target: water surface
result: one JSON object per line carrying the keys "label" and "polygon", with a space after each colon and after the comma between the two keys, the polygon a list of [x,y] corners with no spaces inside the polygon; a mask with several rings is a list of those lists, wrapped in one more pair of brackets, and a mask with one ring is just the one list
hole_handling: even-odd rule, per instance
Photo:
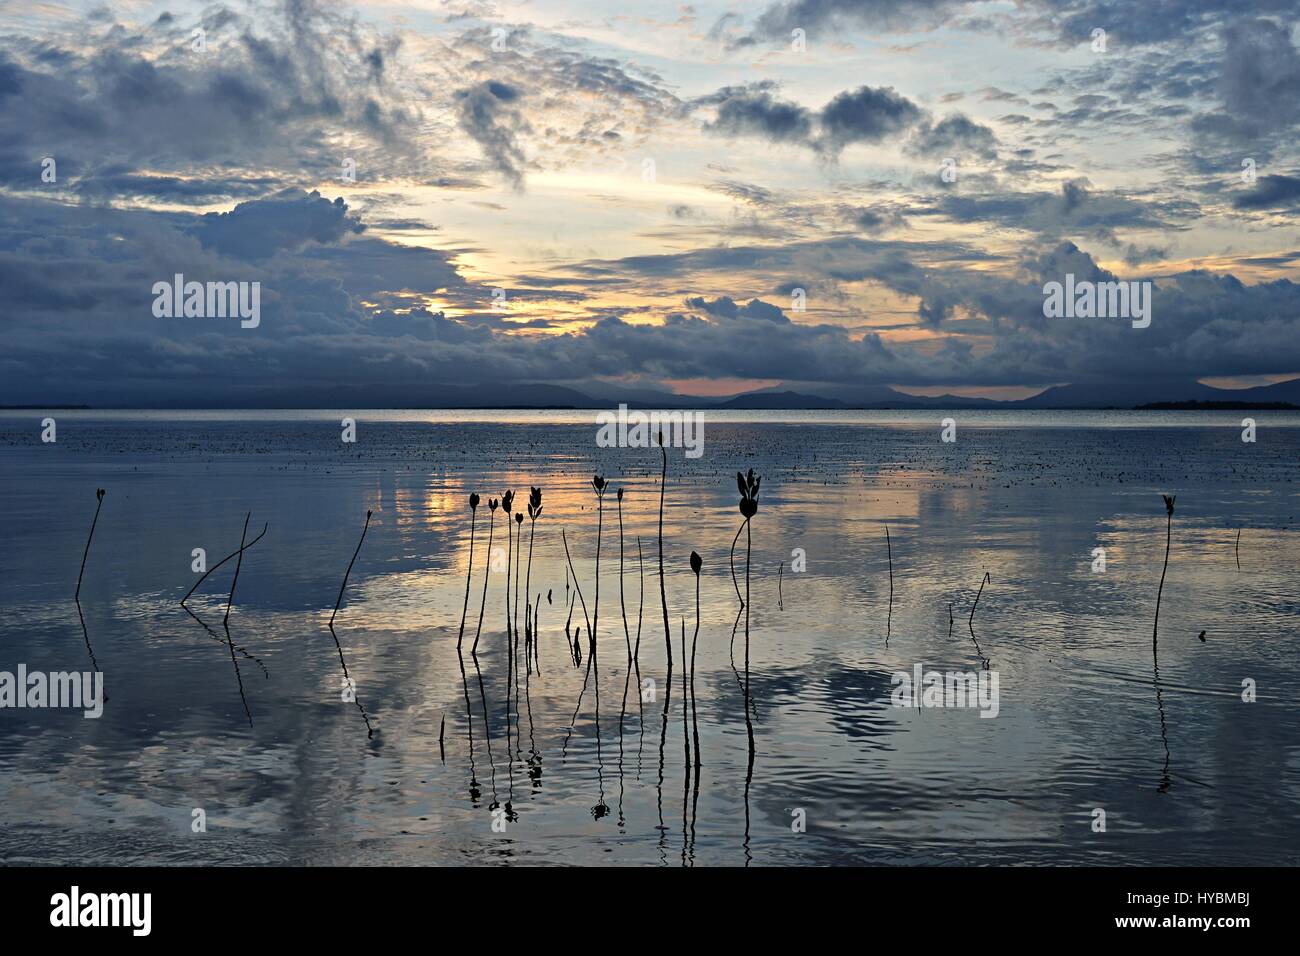
{"label": "water surface", "polygon": [[[61,710],[0,710],[0,859],[10,863],[592,863],[596,864],[1103,863],[1295,864],[1300,840],[1297,487],[1300,416],[1258,411],[1258,442],[1242,443],[1239,412],[709,412],[702,458],[670,451],[662,552],[674,664],[669,692],[658,571],[659,451],[597,448],[593,412],[57,412],[7,413],[0,420],[0,490],[6,539],[0,554],[0,670],[102,668],[110,699],[99,721]],[[544,489],[531,564],[531,592],[540,598],[539,673],[512,672],[506,637],[506,572],[491,573],[477,660],[469,654],[484,583],[489,497],[513,486],[521,508],[531,484]],[[925,669],[980,671],[986,658],[999,677],[1000,713],[891,706],[892,673]],[[750,765],[743,674],[745,630],[728,561],[740,520],[734,471],[752,468],[764,477],[749,559]],[[697,792],[685,758],[681,640],[696,631],[691,550],[703,556],[695,682],[702,763]],[[222,626],[234,562],[213,573],[184,613],[194,547],[215,561],[236,549],[247,513],[266,536],[245,554],[229,622],[234,660]],[[597,526],[601,526],[597,666],[588,677],[585,615],[566,606],[565,533],[589,616],[595,612]],[[339,654],[327,625],[369,508],[374,511],[334,626],[369,724],[342,693]],[[1178,495],[1160,615],[1157,683],[1152,665],[1152,622],[1165,547],[1164,493]],[[466,589],[471,490],[480,493],[465,654],[455,650]],[[84,635],[73,595],[99,486],[107,490],[80,592]],[[619,518],[613,491],[600,514],[589,480],[595,470],[623,489],[621,588]],[[581,668],[567,654],[565,623],[583,626]],[[40,418],[58,418],[58,443],[40,443]],[[358,419],[357,444],[338,441],[344,415]],[[939,442],[939,420],[957,419],[957,443]],[[627,669],[640,624],[640,685]],[[191,832],[193,809],[206,810],[208,832]],[[1095,809],[1106,810],[1106,833],[1092,831]],[[1094,548],[1105,548],[1106,572],[1094,572]],[[1254,703],[1241,700],[1244,679],[1258,688]],[[735,559],[744,591],[745,536]],[[505,559],[500,512],[491,532]]]}

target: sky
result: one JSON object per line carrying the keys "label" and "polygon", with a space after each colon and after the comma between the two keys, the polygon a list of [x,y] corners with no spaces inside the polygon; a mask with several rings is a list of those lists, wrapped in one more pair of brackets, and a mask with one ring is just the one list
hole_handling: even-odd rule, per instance
{"label": "sky", "polygon": [[[249,401],[276,389],[549,383],[591,391],[649,389],[712,397],[774,386],[825,395],[885,384],[912,392],[1021,397],[1058,383],[1204,382],[1237,388],[1300,376],[1300,63],[1297,0],[1117,2],[1113,0],[783,0],[771,3],[444,2],[73,3],[0,1],[0,404]],[[1045,283],[1150,282],[1151,322],[1044,315]],[[157,314],[155,286],[180,274],[186,282],[259,283],[257,325],[229,317]]]}

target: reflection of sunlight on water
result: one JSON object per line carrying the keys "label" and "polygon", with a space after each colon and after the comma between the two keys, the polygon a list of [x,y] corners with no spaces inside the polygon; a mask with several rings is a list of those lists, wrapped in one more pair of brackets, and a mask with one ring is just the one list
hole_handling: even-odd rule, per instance
{"label": "reflection of sunlight on water", "polygon": [[[703,556],[697,690],[703,768],[693,853],[700,863],[743,863],[746,739],[741,692],[728,652],[737,606],[727,558],[738,523],[734,469],[753,467],[765,476],[761,506],[753,524],[751,643],[755,760],[749,849],[757,862],[1009,860],[1291,862],[1300,832],[1284,808],[1300,794],[1293,749],[1300,670],[1291,651],[1300,615],[1293,584],[1300,566],[1291,496],[1265,479],[1296,444],[1293,431],[1246,466],[1223,459],[1218,437],[1178,428],[1141,459],[1142,433],[987,431],[969,445],[941,446],[927,419],[922,437],[903,428],[713,430],[698,463],[671,457],[663,556],[676,659],[681,618],[693,625],[691,550]],[[117,472],[81,597],[111,698],[101,721],[34,713],[1,726],[0,827],[37,824],[92,834],[62,846],[68,859],[229,859],[241,845],[252,858],[390,862],[496,859],[507,844],[490,830],[489,803],[514,780],[510,854],[533,861],[658,863],[658,747],[665,674],[657,573],[658,455],[595,448],[592,429],[420,428],[415,440],[375,424],[359,461],[316,464],[307,431],[280,458],[159,459]],[[68,507],[103,468],[71,457],[51,466],[18,458],[0,481],[14,508],[14,552],[36,556],[0,575],[9,617],[2,667],[18,660],[82,667],[85,648],[66,592],[66,556],[85,544],[80,512]],[[473,634],[488,555],[489,498],[512,486],[522,507],[530,484],[543,487],[546,512],[538,522],[530,590],[541,597],[540,665],[514,701],[506,651],[504,572],[490,574],[478,671],[466,655],[479,800],[469,800],[469,735],[455,638],[464,599],[470,533],[469,492],[479,492],[467,638]],[[600,749],[591,704],[584,701],[563,761],[560,752],[584,676],[565,649],[565,530],[589,610],[593,610],[597,505],[588,481],[595,470],[622,486],[627,624],[634,640],[643,582],[641,678],[656,681],[657,700],[643,704],[634,681],[618,734],[627,658],[619,598],[617,501],[605,496],[599,639]],[[249,509],[272,530],[246,557],[231,618],[231,638],[265,663],[269,677],[240,657],[254,728],[245,725],[227,650],[179,610],[192,546],[227,554]],[[990,575],[971,626],[1001,679],[1001,714],[892,708],[889,681],[895,670],[979,668],[967,621],[985,571]],[[1171,760],[1171,790],[1155,794],[1164,757],[1152,681],[1150,629],[1164,540],[1158,489],[1177,485],[1179,507],[1160,619],[1160,678]],[[681,659],[676,660],[662,797],[670,861],[682,850]],[[377,730],[370,742],[354,708],[340,700],[338,661],[326,624],[367,507],[376,511],[335,622],[350,670]],[[197,805],[230,824],[208,845],[184,841],[186,814]],[[219,571],[194,598],[195,610],[219,627],[230,579]],[[1106,805],[1119,841],[1091,841],[1088,809]],[[892,635],[883,643],[890,587],[884,527],[889,525],[894,565]],[[791,834],[789,807],[807,809],[808,833]],[[544,769],[535,787],[526,758],[535,740]],[[1157,482],[1163,455],[1177,462],[1178,481]],[[1241,678],[1259,682],[1258,702],[1240,702]],[[505,552],[505,517],[497,513],[492,547]],[[1107,571],[1091,571],[1095,547],[1106,548]],[[792,550],[806,552],[807,571],[792,570]],[[592,819],[602,792],[610,817]],[[1233,552],[1243,526],[1240,573]]]}

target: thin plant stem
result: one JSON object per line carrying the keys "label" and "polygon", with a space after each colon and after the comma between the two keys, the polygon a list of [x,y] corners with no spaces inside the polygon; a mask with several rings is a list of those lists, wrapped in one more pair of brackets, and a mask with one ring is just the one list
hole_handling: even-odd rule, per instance
{"label": "thin plant stem", "polygon": [[638,752],[638,780],[640,776],[641,764],[641,750],[644,740],[644,706],[639,667],[639,648],[642,630],[644,599],[644,564],[640,537],[638,535],[638,555],[640,574],[637,636],[633,651],[632,666],[636,669],[638,692],[637,696],[640,732],[640,744]]}
{"label": "thin plant stem", "polygon": [[584,619],[587,623],[589,634],[591,629],[591,622],[587,615],[587,610],[583,596],[576,575],[573,571],[573,567],[570,554],[567,545],[566,531],[562,528],[561,534],[569,570],[572,575],[574,588],[577,595],[581,603],[584,614]]}
{"label": "thin plant stem", "polygon": [[696,652],[700,623],[700,578],[697,572],[696,577],[696,616],[695,629],[691,644],[690,667],[690,691],[695,761],[694,759],[695,783],[697,789],[701,765],[698,723],[698,701],[695,688],[695,668]]}
{"label": "thin plant stem", "polygon": [[730,566],[733,583],[740,605],[737,618],[737,627],[733,627],[731,638],[730,653],[733,669],[735,669],[734,660],[734,644],[739,622],[740,613],[745,611],[747,607],[747,601],[741,593],[735,569],[734,559],[735,549],[740,535],[747,529],[750,518],[745,518],[733,539],[730,554]]}
{"label": "thin plant stem", "polygon": [[740,591],[734,563],[735,550],[740,534],[744,531],[749,519],[747,517],[738,529],[733,541],[730,552],[730,565],[733,582],[733,586],[736,591],[738,600],[740,601],[742,608],[747,604]]}
{"label": "thin plant stem", "polygon": [[373,738],[373,730],[364,707],[355,691],[355,686],[352,681],[346,665],[340,642],[334,627],[334,622],[352,569],[365,538],[372,512],[368,510],[362,534],[345,574],[334,609],[328,624],[328,628],[335,642],[344,678],[353,694],[353,700],[360,712],[367,727],[367,738]]}
{"label": "thin plant stem", "polygon": [[886,524],[885,528],[887,541],[887,548],[889,563],[889,581],[890,585],[889,604],[887,623],[886,645],[887,647],[892,629],[892,608],[894,593],[894,589],[892,559],[892,547],[888,527]]}
{"label": "thin plant stem", "polygon": [[330,619],[330,625],[332,626],[340,605],[350,574],[365,538],[372,513],[371,510],[367,510],[366,518],[362,533],[357,546],[347,568],[336,602],[333,612]]}
{"label": "thin plant stem", "polygon": [[683,838],[682,857],[685,864],[687,852],[687,815],[689,791],[691,780],[692,757],[690,741],[690,695],[688,682],[689,676],[684,617],[680,619],[681,651],[683,666],[682,670],[684,771],[683,786]]}
{"label": "thin plant stem", "polygon": [[231,559],[236,557],[256,544],[266,534],[268,525],[264,524],[262,531],[253,539],[244,544],[238,549],[210,567],[195,583],[179,603],[183,605],[208,576]]}
{"label": "thin plant stem", "polygon": [[1167,514],[1167,525],[1166,550],[1158,592],[1153,629],[1153,656],[1157,645],[1158,623],[1163,587],[1167,571],[1171,542],[1172,509]]}
{"label": "thin plant stem", "polygon": [[482,592],[480,612],[474,641],[470,652],[475,653],[478,646],[484,616],[488,586],[491,571],[492,545],[494,535],[495,513],[495,508],[490,508],[490,526],[488,546],[486,552],[486,560],[485,575]]}
{"label": "thin plant stem", "polygon": [[973,618],[981,596],[984,585],[991,582],[990,574],[987,571],[983,577],[969,616],[968,626],[973,644],[974,643],[977,653],[982,659],[984,668],[988,669],[990,662],[988,658],[984,655],[976,638],[973,628]]}
{"label": "thin plant stem", "polygon": [[640,572],[638,619],[637,636],[633,650],[633,661],[639,661],[639,646],[641,637],[644,600],[644,565],[641,540],[638,535],[638,556]]}
{"label": "thin plant stem", "polygon": [[622,504],[621,488],[617,497],[618,507],[619,537],[619,580],[620,606],[625,634],[629,665],[632,660],[632,646],[626,613],[624,586],[624,536],[621,504]]}
{"label": "thin plant stem", "polygon": [[[83,637],[94,672],[100,671],[89,637],[88,631],[79,597],[79,593],[90,547],[105,493],[104,489],[96,489],[97,505],[96,510],[83,554],[83,558],[74,595],[74,602],[78,611],[80,624],[83,631]],[[108,695],[105,693],[103,699],[105,703],[108,699]]]}
{"label": "thin plant stem", "polygon": [[[525,577],[525,589],[526,607],[532,607],[530,584],[531,574],[531,567],[535,537],[535,517],[530,522],[530,543],[528,557],[527,571]],[[531,649],[528,666],[531,673],[532,661],[536,654],[537,630],[532,623],[532,618],[526,609],[525,619],[528,638],[525,649]],[[540,593],[537,599],[540,604]]]}
{"label": "thin plant stem", "polygon": [[[747,700],[751,698],[750,691],[750,567],[752,536],[750,529],[750,518],[745,521],[747,543],[746,556],[745,621],[745,692]],[[754,740],[752,722],[749,721],[747,711],[747,731],[749,747],[749,757],[752,773],[752,765],[754,753]]]}
{"label": "thin plant stem", "polygon": [[512,530],[513,518],[511,510],[505,510],[505,517],[507,526],[508,556],[505,595],[507,634],[507,649],[511,646],[512,635],[511,624],[511,604],[510,589],[511,571],[513,556],[513,543]]}
{"label": "thin plant stem", "polygon": [[681,647],[683,667],[682,673],[683,687],[683,735],[685,774],[689,782],[692,757],[689,735],[690,727],[690,695],[688,683],[690,676],[687,664],[688,659],[687,654],[684,617],[680,620],[681,636]]}
{"label": "thin plant stem", "polygon": [[597,641],[597,636],[600,590],[600,568],[603,522],[603,490],[598,490],[597,494],[598,500],[598,528],[595,567],[595,583],[594,602],[592,620],[592,626],[589,630],[589,640],[594,651]]}
{"label": "thin plant stem", "polygon": [[[562,750],[562,759],[567,753],[567,743],[576,723],[577,716],[580,711],[582,701],[591,675],[593,660],[595,656],[593,643],[593,652],[588,655],[587,666],[582,687]],[[576,574],[573,570],[571,558],[567,544],[567,536],[563,528],[561,534],[569,569],[572,575],[574,587],[584,612],[584,618],[587,622],[590,634],[590,620],[587,616],[587,608],[577,578]],[[575,648],[577,645],[577,640],[575,636]]]}
{"label": "thin plant stem", "polygon": [[[519,635],[518,620],[519,603],[518,599],[520,566],[516,565],[514,571],[514,595],[513,620],[514,637],[517,657],[517,647]],[[521,542],[522,528],[522,521],[515,521],[515,530],[516,552],[520,553],[521,558],[520,565],[523,563]]]}
{"label": "thin plant stem", "polygon": [[472,508],[470,549],[464,603],[457,644],[458,649],[462,644],[472,578],[476,508]]}
{"label": "thin plant stem", "polygon": [[235,670],[239,692],[248,723],[251,729],[252,725],[251,712],[248,705],[237,658],[235,654],[234,643],[229,630],[229,616],[241,566],[248,525],[251,515],[251,511],[246,517],[241,535],[240,548],[225,615],[223,619],[223,626],[226,636],[226,642],[229,647],[231,660]]}
{"label": "thin plant stem", "polygon": [[85,547],[74,594],[74,600],[79,600],[79,594],[89,551],[102,505],[103,498],[105,493],[102,489],[97,489],[97,505]]}
{"label": "thin plant stem", "polygon": [[666,593],[664,577],[663,550],[663,518],[665,494],[667,461],[666,449],[663,443],[663,436],[660,432],[659,439],[662,457],[661,489],[658,524],[658,547],[659,579],[665,636],[665,645],[668,669],[671,674],[672,662],[672,654],[670,626],[666,601]]}
{"label": "thin plant stem", "polygon": [[251,515],[250,511],[246,516],[245,522],[241,536],[240,548],[238,554],[235,573],[233,578],[227,606],[223,620],[223,624],[228,623],[229,618],[234,595],[242,562],[242,558],[248,525]]}
{"label": "thin plant stem", "polygon": [[750,567],[752,536],[750,528],[750,520],[746,518],[745,525],[747,542],[746,557],[746,569],[745,578],[746,582],[745,595],[745,662],[746,684],[748,685],[749,679],[750,657],[750,643],[749,639],[750,627],[749,599],[750,593]]}

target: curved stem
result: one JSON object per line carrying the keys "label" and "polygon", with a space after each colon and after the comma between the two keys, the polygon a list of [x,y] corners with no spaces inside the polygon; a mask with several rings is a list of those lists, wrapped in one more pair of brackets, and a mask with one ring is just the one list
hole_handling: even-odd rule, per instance
{"label": "curved stem", "polygon": [[484,615],[488,585],[490,577],[492,554],[492,544],[494,533],[495,510],[490,512],[490,529],[484,580],[483,585],[480,612],[474,641],[472,647],[472,653],[476,652],[478,646]]}
{"label": "curved stem", "polygon": [[212,566],[198,579],[187,594],[179,602],[183,605],[206,578],[225,563],[253,546],[265,535],[268,527],[265,523],[262,531],[253,539]]}
{"label": "curved stem", "polygon": [[735,589],[742,608],[745,606],[746,602],[740,592],[736,575],[734,563],[735,550],[740,534],[744,531],[748,524],[749,519],[745,518],[734,537],[730,552],[730,561],[731,573]]}
{"label": "curved stem", "polygon": [[1171,542],[1171,533],[1172,511],[1167,516],[1167,533],[1165,559],[1159,586],[1153,631],[1153,655],[1157,645],[1158,621],[1164,581],[1166,576]]}
{"label": "curved stem", "polygon": [[74,593],[74,600],[79,599],[79,593],[89,550],[102,506],[102,496],[97,496],[97,505],[96,510],[83,554],[83,559],[81,563],[76,589]]}
{"label": "curved stem", "polygon": [[472,575],[474,544],[474,534],[476,515],[476,509],[472,509],[470,552],[467,570],[467,577],[462,617],[458,639],[458,649],[462,643],[467,612]]}
{"label": "curved stem", "polygon": [[624,539],[622,513],[621,504],[622,500],[619,496],[618,501],[619,540],[619,579],[620,605],[626,641],[629,665],[632,660],[632,645],[627,621],[624,591]]}
{"label": "curved stem", "polygon": [[700,623],[700,579],[697,573],[696,578],[696,616],[695,629],[691,644],[690,667],[690,692],[692,715],[692,721],[695,761],[694,759],[695,783],[697,790],[701,765],[698,723],[698,700],[695,689],[695,666],[696,652]]}
{"label": "curved stem", "polygon": [[661,434],[661,450],[663,462],[661,476],[661,490],[658,527],[658,544],[659,578],[665,635],[665,645],[668,667],[671,672],[672,660],[672,652],[670,626],[666,601],[666,593],[664,579],[663,552],[663,518],[667,461],[666,450],[662,444]]}

